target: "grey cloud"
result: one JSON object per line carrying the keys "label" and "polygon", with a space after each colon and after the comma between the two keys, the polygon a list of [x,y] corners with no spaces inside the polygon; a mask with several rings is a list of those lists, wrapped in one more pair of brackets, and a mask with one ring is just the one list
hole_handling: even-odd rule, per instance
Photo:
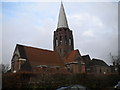
{"label": "grey cloud", "polygon": [[[65,3],[64,5],[67,16],[70,29],[72,29],[73,30],[75,47],[79,49],[82,55],[87,54],[89,54],[92,58],[94,57],[106,60],[108,62],[106,63],[111,63],[109,59],[109,53],[112,52],[113,54],[117,54],[117,44],[118,46],[117,37],[117,8],[117,4],[105,3]],[[16,12],[12,12],[16,17],[11,18],[7,18],[7,16],[6,15],[3,19],[3,53],[3,57],[4,63],[9,63],[11,59],[15,46],[18,43],[28,45],[45,49],[49,49],[52,50],[53,41],[53,31],[56,29],[57,23],[58,14],[59,10],[58,3],[53,3],[55,4],[49,3],[42,3],[42,7],[40,2],[36,6],[36,3],[32,4],[33,3],[25,5],[17,6],[20,10]]]}

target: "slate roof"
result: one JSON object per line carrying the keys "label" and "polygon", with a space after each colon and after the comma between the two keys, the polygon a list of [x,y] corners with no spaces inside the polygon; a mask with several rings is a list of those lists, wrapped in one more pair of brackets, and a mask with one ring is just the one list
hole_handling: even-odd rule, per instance
{"label": "slate roof", "polygon": [[82,58],[87,61],[90,61],[91,59],[89,55],[83,55]]}
{"label": "slate roof", "polygon": [[108,66],[104,61],[99,59],[94,59],[94,57],[90,63],[91,67],[93,65],[105,66]]}
{"label": "slate roof", "polygon": [[20,56],[25,59],[27,59],[30,63],[31,65],[36,66],[41,65],[56,66],[64,66],[64,64],[60,56],[57,52],[48,50],[41,49],[28,46],[21,45],[17,44],[17,47],[20,53]]}
{"label": "slate roof", "polygon": [[86,67],[93,66],[109,66],[102,60],[93,58],[92,61],[89,55],[84,55],[83,57],[82,55],[83,61],[84,59],[85,65]]}
{"label": "slate roof", "polygon": [[91,65],[91,59],[89,55],[86,55],[82,56],[84,62],[86,66],[87,67]]}

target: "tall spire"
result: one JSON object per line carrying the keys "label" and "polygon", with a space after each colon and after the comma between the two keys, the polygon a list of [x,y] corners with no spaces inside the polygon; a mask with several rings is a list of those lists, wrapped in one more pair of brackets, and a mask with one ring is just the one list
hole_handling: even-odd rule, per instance
{"label": "tall spire", "polygon": [[57,28],[59,28],[63,27],[68,28],[68,25],[66,16],[64,8],[62,1],[61,0],[61,5],[59,15]]}

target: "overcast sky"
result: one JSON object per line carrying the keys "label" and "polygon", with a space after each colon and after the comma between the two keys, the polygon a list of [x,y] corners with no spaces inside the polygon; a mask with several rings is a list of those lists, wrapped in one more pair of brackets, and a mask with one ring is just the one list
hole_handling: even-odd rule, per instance
{"label": "overcast sky", "polygon": [[[17,44],[21,44],[25,45],[44,49],[53,50],[53,31],[55,31],[57,27],[58,18],[60,6],[60,2],[30,2],[3,2],[1,6],[2,6],[2,15],[0,14],[2,18],[2,55],[0,53],[0,57],[2,56],[2,62],[5,63],[10,63],[11,58],[16,45]],[[74,43],[75,49],[79,49],[80,53],[83,55],[89,54],[91,58],[96,58],[101,59],[108,63],[109,64],[111,64],[111,62],[109,54],[110,52],[114,55],[118,55],[118,3],[116,2],[63,2],[68,22],[69,28],[73,31],[74,39]]]}

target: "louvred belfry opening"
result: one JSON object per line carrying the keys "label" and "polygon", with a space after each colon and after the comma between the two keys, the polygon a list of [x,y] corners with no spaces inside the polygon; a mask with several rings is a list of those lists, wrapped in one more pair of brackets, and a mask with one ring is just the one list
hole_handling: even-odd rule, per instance
{"label": "louvred belfry opening", "polygon": [[54,51],[57,51],[60,55],[62,57],[66,56],[70,51],[74,50],[74,44],[72,31],[70,30],[68,24],[67,19],[64,8],[63,4],[61,1],[61,5],[59,14],[57,28],[55,32],[54,30],[54,36],[53,45]]}

